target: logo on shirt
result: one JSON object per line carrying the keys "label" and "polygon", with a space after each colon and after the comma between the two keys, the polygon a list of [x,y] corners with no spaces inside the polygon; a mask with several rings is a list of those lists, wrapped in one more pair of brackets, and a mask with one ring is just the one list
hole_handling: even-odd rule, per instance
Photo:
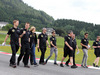
{"label": "logo on shirt", "polygon": [[54,40],[54,38],[51,39]]}
{"label": "logo on shirt", "polygon": [[43,35],[40,36],[43,37]]}
{"label": "logo on shirt", "polygon": [[32,37],[32,35],[29,36]]}
{"label": "logo on shirt", "polygon": [[97,41],[96,44],[98,44]]}
{"label": "logo on shirt", "polygon": [[85,40],[84,40],[85,42],[87,41]]}
{"label": "logo on shirt", "polygon": [[67,38],[70,39],[70,37]]}
{"label": "logo on shirt", "polygon": [[14,28],[12,31],[13,32],[15,32]]}

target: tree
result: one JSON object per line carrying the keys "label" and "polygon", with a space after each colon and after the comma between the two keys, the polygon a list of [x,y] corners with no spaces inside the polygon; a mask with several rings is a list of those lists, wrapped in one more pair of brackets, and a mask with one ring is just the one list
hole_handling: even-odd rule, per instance
{"label": "tree", "polygon": [[11,24],[7,24],[7,25],[2,27],[2,30],[7,30],[7,31],[12,27],[14,26]]}

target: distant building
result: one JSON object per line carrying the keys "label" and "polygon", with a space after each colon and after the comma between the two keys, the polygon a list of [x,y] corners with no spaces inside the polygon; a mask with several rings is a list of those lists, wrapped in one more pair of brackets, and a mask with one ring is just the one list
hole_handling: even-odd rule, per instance
{"label": "distant building", "polygon": [[38,35],[42,33],[40,32],[34,32]]}
{"label": "distant building", "polygon": [[55,29],[52,28],[46,28],[47,30],[47,35],[52,35],[52,31]]}
{"label": "distant building", "polygon": [[[48,35],[52,35],[52,31],[55,29],[51,28],[46,28],[47,30],[46,34]],[[40,32],[34,32],[38,35],[42,33]]]}
{"label": "distant building", "polygon": [[10,23],[7,22],[0,22],[0,29],[4,26],[5,26]]}

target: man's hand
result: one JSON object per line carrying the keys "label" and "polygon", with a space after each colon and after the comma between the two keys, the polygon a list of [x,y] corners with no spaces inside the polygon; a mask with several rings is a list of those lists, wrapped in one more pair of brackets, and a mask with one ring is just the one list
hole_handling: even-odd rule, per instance
{"label": "man's hand", "polygon": [[74,48],[70,47],[71,50],[74,50],[72,49]]}
{"label": "man's hand", "polygon": [[100,48],[100,46],[97,47]]}
{"label": "man's hand", "polygon": [[23,35],[26,34],[26,31],[23,31]]}
{"label": "man's hand", "polygon": [[36,47],[39,49],[39,46]]}
{"label": "man's hand", "polygon": [[6,44],[6,42],[4,42],[3,41],[2,46],[5,46]]}
{"label": "man's hand", "polygon": [[53,46],[56,48],[57,50],[57,46]]}
{"label": "man's hand", "polygon": [[88,46],[84,46],[87,48],[88,50]]}
{"label": "man's hand", "polygon": [[21,47],[21,43],[19,43],[19,47]]}

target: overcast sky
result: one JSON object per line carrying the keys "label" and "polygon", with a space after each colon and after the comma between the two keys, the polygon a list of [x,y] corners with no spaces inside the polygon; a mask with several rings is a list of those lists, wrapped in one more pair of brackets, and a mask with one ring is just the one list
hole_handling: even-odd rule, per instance
{"label": "overcast sky", "polygon": [[51,16],[56,20],[57,19],[71,19],[83,21],[92,23],[96,24],[100,24],[100,0],[23,0],[24,2],[28,4],[28,5],[33,7],[38,10],[42,10],[44,11]]}

